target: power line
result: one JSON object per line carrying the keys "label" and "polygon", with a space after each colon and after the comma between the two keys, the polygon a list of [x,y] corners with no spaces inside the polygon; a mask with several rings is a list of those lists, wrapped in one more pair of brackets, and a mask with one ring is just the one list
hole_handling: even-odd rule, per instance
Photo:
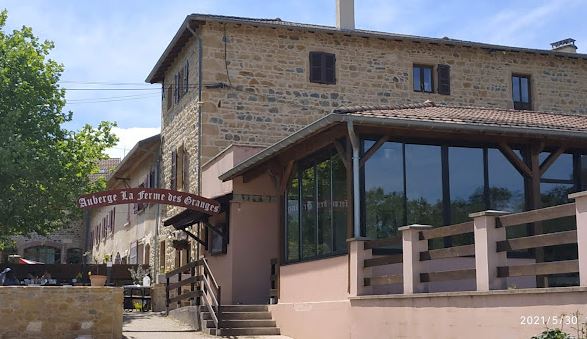
{"label": "power line", "polygon": [[59,83],[68,84],[77,84],[98,85],[119,86],[151,86],[153,85],[148,83],[130,82],[113,82],[91,81],[59,81]]}
{"label": "power line", "polygon": [[60,88],[69,91],[161,91],[161,89],[159,88]]}
{"label": "power line", "polygon": [[100,97],[88,98],[74,99],[70,99],[66,101],[70,103],[77,102],[91,101],[102,100],[118,99],[129,98],[136,98],[151,97],[159,94],[157,93],[149,93],[145,94],[137,94],[121,96]]}

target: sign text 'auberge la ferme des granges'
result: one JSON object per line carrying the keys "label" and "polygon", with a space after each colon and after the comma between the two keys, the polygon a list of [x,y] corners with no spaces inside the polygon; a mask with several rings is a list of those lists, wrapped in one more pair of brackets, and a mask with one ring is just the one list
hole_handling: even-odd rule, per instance
{"label": "sign text 'auberge la ferme des granges'", "polygon": [[112,205],[139,203],[149,203],[173,205],[199,211],[212,215],[219,213],[220,209],[220,204],[216,201],[192,194],[184,192],[163,189],[141,188],[127,188],[93,193],[81,196],[78,200],[78,206],[81,208],[93,208]]}

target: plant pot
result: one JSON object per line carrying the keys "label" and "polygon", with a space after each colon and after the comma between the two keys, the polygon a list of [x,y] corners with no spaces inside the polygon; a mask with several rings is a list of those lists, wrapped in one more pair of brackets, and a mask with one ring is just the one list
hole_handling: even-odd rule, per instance
{"label": "plant pot", "polygon": [[107,280],[107,276],[103,275],[92,275],[90,276],[91,286],[105,286],[106,280]]}

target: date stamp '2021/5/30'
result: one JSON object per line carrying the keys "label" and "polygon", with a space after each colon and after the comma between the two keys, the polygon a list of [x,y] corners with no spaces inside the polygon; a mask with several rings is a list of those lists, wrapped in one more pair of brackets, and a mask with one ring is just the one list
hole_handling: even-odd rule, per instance
{"label": "date stamp '2021/5/30'", "polygon": [[572,313],[574,314],[551,315],[521,315],[519,319],[520,319],[520,325],[534,325],[545,326],[574,325],[583,324],[587,322],[587,317],[586,317],[579,313]]}

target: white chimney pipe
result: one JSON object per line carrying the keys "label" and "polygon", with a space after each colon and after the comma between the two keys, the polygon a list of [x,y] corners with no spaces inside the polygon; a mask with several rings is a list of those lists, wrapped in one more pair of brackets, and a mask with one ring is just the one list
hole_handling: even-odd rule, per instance
{"label": "white chimney pipe", "polygon": [[336,27],[340,30],[355,30],[354,4],[354,0],[336,0],[337,22]]}

